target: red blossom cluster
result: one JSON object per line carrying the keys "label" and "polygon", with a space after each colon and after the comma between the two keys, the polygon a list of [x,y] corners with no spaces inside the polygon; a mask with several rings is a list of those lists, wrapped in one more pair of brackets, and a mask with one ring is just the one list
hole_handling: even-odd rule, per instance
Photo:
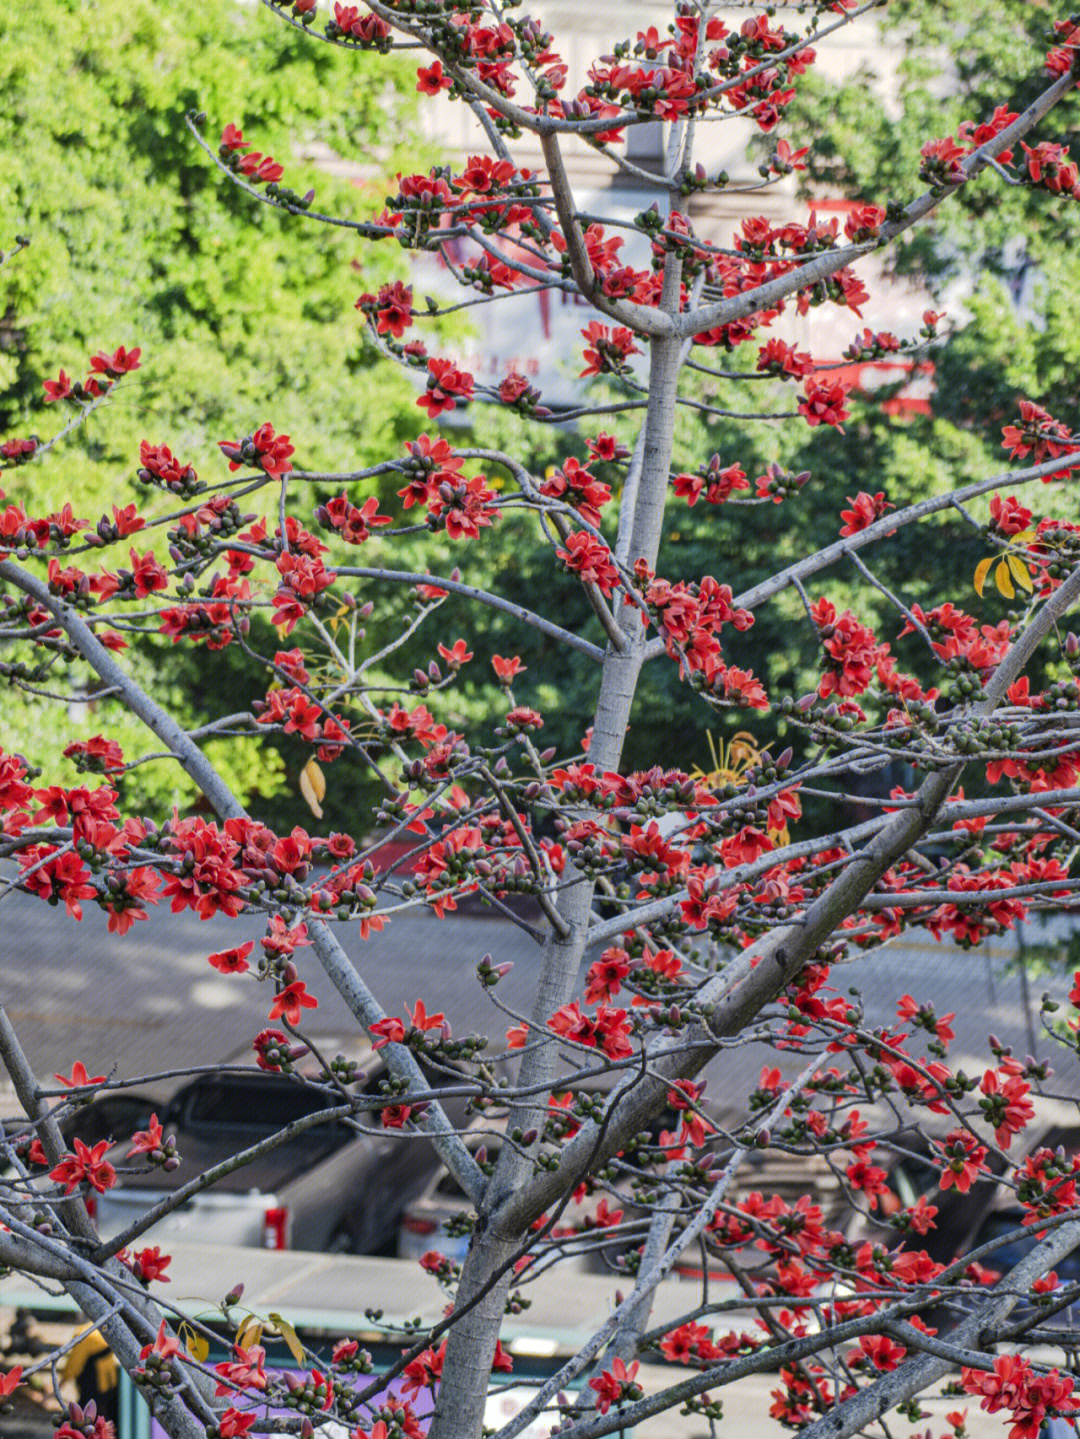
{"label": "red blossom cluster", "polygon": [[[1045,408],[1029,400],[1023,399],[1019,403],[1020,423],[1004,426],[1002,433],[1002,444],[1012,459],[1022,461],[1031,456],[1031,462],[1036,465],[1080,449],[1080,444],[1073,443],[1069,427],[1049,414]],[[1072,474],[1072,469],[1063,469],[1045,478],[1047,482],[1056,477]]]}
{"label": "red blossom cluster", "polygon": [[990,1413],[1008,1410],[1013,1420],[1008,1439],[1036,1439],[1048,1417],[1059,1414],[1068,1416],[1080,1409],[1080,1398],[1074,1397],[1074,1383],[1071,1378],[1060,1375],[1056,1369],[1036,1375],[1030,1363],[1018,1355],[1006,1354],[996,1358],[991,1372],[963,1367],[962,1382],[966,1393],[982,1396],[980,1407]]}
{"label": "red blossom cluster", "polygon": [[[83,403],[105,396],[123,376],[140,368],[141,349],[137,347],[129,350],[121,345],[114,352],[100,351],[91,357],[88,378],[84,382],[73,381],[62,368],[56,379],[43,381],[46,404],[70,399]],[[4,454],[0,447],[0,454],[10,461],[15,456]]]}
{"label": "red blossom cluster", "polygon": [[280,180],[284,172],[282,166],[273,160],[272,156],[252,151],[250,142],[245,139],[240,129],[231,123],[224,126],[219,147],[219,154],[223,162],[233,169],[250,184],[271,184]]}
{"label": "red blossom cluster", "polygon": [[259,469],[272,478],[279,478],[293,470],[290,457],[294,452],[289,436],[276,434],[271,423],[265,423],[251,435],[239,441],[219,442],[219,447],[228,460],[230,471],[235,471],[246,465]]}
{"label": "red blossom cluster", "polygon": [[877,673],[878,665],[888,654],[889,646],[880,644],[871,630],[857,621],[849,610],[839,615],[831,601],[822,596],[811,608],[811,618],[816,626],[830,666],[820,680],[818,690],[820,697],[827,698],[833,694],[849,697],[863,694]]}

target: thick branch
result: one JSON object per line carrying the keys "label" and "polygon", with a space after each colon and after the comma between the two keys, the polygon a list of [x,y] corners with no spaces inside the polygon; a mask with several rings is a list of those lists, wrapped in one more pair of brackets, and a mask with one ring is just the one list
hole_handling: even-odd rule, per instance
{"label": "thick branch", "polygon": [[[701,1024],[687,1026],[674,1040],[660,1040],[650,1047],[650,1074],[656,1077],[629,1090],[625,1084],[610,1099],[616,1114],[597,1150],[595,1125],[587,1124],[563,1151],[558,1167],[539,1176],[532,1186],[505,1199],[499,1224],[523,1229],[565,1189],[578,1182],[589,1167],[604,1163],[649,1122],[662,1105],[671,1079],[697,1074],[719,1051],[717,1040],[737,1034],[788,985],[845,918],[855,911],[888,869],[927,833],[962,773],[965,764],[958,763],[928,777],[909,806],[894,813],[830,885],[793,924],[775,930],[743,952],[696,993],[697,1004],[714,1006],[708,1028]],[[1034,651],[1080,596],[1080,567],[1051,595],[1010,649],[985,688],[983,699],[973,707],[974,714],[987,715],[1002,701],[1008,688],[1023,672]]]}
{"label": "thick branch", "polygon": [[[105,682],[117,690],[124,702],[162,741],[193,780],[221,818],[245,817],[246,810],[190,736],[126,673],[78,614],[53,595],[44,583],[9,560],[0,561],[0,579],[6,579],[39,601],[58,620],[76,649]],[[318,959],[333,984],[365,1029],[385,1015],[330,928],[322,921],[308,919],[308,930]],[[437,1153],[472,1199],[477,1197],[484,1184],[483,1175],[437,1103],[432,1105],[426,1117],[426,1127],[431,1131]],[[412,1089],[423,1090],[430,1086],[408,1047],[398,1045],[387,1046],[387,1062],[393,1073],[407,1078]]]}
{"label": "thick branch", "polygon": [[[797,270],[700,310],[692,310],[678,317],[677,328],[680,335],[690,335],[744,318],[760,310],[774,306],[796,292],[836,273],[860,255],[889,244],[932,212],[943,200],[960,188],[959,184],[949,189],[935,187],[907,206],[901,219],[883,226],[878,240],[868,245],[852,245],[829,251]],[[964,182],[970,182],[999,155],[1026,136],[1077,83],[1074,75],[1067,73],[1058,78],[1009,126],[970,154],[961,164]]]}

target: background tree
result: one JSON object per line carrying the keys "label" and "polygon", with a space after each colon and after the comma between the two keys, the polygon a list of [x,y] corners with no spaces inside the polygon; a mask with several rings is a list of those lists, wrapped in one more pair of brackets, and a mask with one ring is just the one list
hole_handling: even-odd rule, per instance
{"label": "background tree", "polygon": [[[823,549],[786,555],[775,518],[795,506],[812,478],[744,440],[737,456],[685,458],[681,414],[720,413],[716,386],[742,383],[741,424],[786,416],[824,458],[856,405],[840,378],[782,337],[786,310],[829,304],[859,353],[911,348],[857,328],[861,258],[896,244],[968,191],[1023,188],[1054,208],[1080,199],[1078,168],[1043,128],[1077,84],[1080,20],[1061,17],[1016,69],[1039,76],[1023,109],[1004,94],[946,134],[921,131],[899,183],[837,224],[747,216],[729,246],[702,240],[680,207],[709,178],[693,164],[699,117],[721,115],[771,133],[820,45],[874,5],[830,0],[801,7],[800,31],[766,11],[730,29],[713,7],[680,6],[665,37],[651,30],[619,43],[572,99],[554,43],[531,19],[372,2],[322,19],[333,47],[422,46],[419,88],[468,104],[487,143],[461,170],[403,173],[381,213],[320,215],[234,120],[189,128],[232,181],[288,214],[417,250],[466,245],[454,272],[472,297],[545,285],[588,300],[581,358],[640,423],[621,448],[602,391],[579,453],[538,474],[509,450],[455,441],[435,423],[475,397],[542,420],[543,399],[519,376],[491,388],[416,337],[417,299],[400,281],[376,286],[360,302],[377,343],[422,379],[427,431],[378,463],[316,469],[271,417],[217,439],[229,470],[201,480],[182,451],[142,444],[139,477],[148,498],[96,523],[69,510],[11,503],[0,518],[6,678],[63,697],[67,668],[85,665],[152,734],[149,753],[125,753],[110,733],[74,741],[66,755],[91,780],[73,785],[5,753],[0,778],[4,850],[21,889],[70,910],[99,907],[122,933],[154,904],[267,921],[257,973],[250,942],[211,962],[274,991],[255,1049],[263,1068],[288,1072],[303,1041],[315,965],[327,975],[389,1067],[380,1093],[363,1094],[345,1056],[308,1081],[333,1103],[321,1117],[430,1139],[476,1210],[464,1263],[427,1258],[453,1308],[400,1356],[410,1407],[390,1406],[349,1342],[301,1391],[266,1376],[224,1301],[221,1318],[239,1352],[212,1376],[174,1336],[173,1312],[145,1293],[147,1216],[99,1242],[84,1200],[116,1183],[109,1143],[66,1147],[56,1117],[115,1082],[75,1064],[58,1093],[40,1086],[1,1014],[0,1053],[25,1111],[3,1140],[11,1166],[0,1183],[0,1263],[63,1283],[147,1393],[171,1439],[261,1432],[268,1402],[292,1409],[300,1435],[331,1412],[364,1437],[429,1430],[438,1439],[477,1439],[507,1305],[588,1228],[561,1224],[580,1189],[631,1193],[635,1219],[601,1226],[593,1247],[622,1243],[630,1294],[499,1438],[509,1439],[546,1407],[569,1439],[610,1433],[684,1402],[715,1418],[717,1393],[746,1375],[781,1366],[772,1414],[816,1439],[854,1434],[959,1369],[962,1389],[1034,1436],[1047,1414],[1076,1412],[1072,1380],[1024,1351],[1034,1338],[1075,1348],[1075,1336],[1042,1324],[1075,1296],[1053,1268],[1080,1243],[1076,1156],[1027,1143],[1048,1072],[995,1046],[980,1080],[948,1064],[949,1021],[915,996],[897,994],[898,1026],[869,1028],[857,1002],[830,989],[830,969],[912,927],[971,946],[1037,910],[1069,908],[1075,888],[1080,642],[1067,628],[1080,596],[1080,529],[1054,510],[1080,460],[1071,427],[1026,396],[997,437],[1013,467],[909,504],[860,488]],[[381,1005],[341,946],[343,925],[388,944],[399,908],[422,904],[447,917],[470,892],[500,904],[525,892],[540,910],[533,997],[492,1052],[423,1003]],[[343,832],[279,831],[249,814],[202,745],[241,733],[291,738],[316,810],[346,752],[378,776],[380,823],[417,841],[412,873],[375,869],[360,812]],[[611,154],[624,129],[660,118],[673,122],[659,205],[634,222],[650,239],[650,263],[623,263],[618,220],[581,214],[563,164],[569,135]],[[752,717],[776,739],[733,783],[695,778],[649,744],[649,673],[666,665],[711,713]],[[440,624],[452,596],[502,614],[591,665],[589,681],[523,672],[516,652],[493,660],[504,702],[463,735],[439,717],[473,654],[468,636]],[[1025,1212],[1017,1233],[945,1263],[921,1244],[940,1210],[929,1199],[885,1204],[891,1158],[915,1149],[947,1196],[994,1184]],[[242,652],[262,676],[242,707],[186,729],[140,676],[170,643]],[[856,1246],[809,1202],[733,1195],[744,1155],[772,1147],[829,1164],[872,1237]],[[980,576],[1016,603],[996,621],[968,612],[970,574],[942,564],[929,607],[881,580],[879,555],[927,555],[954,514],[980,539]],[[654,1292],[688,1247],[700,1242],[742,1285],[760,1327],[726,1331],[722,1301],[650,1329]],[[142,356],[122,345],[44,381],[46,403],[69,406],[81,425],[128,393]],[[524,602],[473,582],[469,561],[493,533],[530,525],[544,536],[549,561]],[[128,777],[162,753],[194,782],[214,818],[128,803]],[[774,1059],[734,1115],[704,1108],[701,1076],[751,1040]],[[801,659],[766,685],[739,648],[779,599]],[[463,1095],[506,1133],[493,1167],[467,1149],[442,1100]],[[533,696],[554,679],[585,743],[552,753]],[[1038,1241],[1005,1278],[972,1295],[973,1263],[1034,1230]],[[54,442],[15,435],[1,447],[25,498]],[[636,1383],[637,1356],[657,1351],[695,1372],[645,1399]],[[849,820],[851,786],[900,763],[914,778]],[[372,645],[365,630],[389,590],[407,595],[411,618],[390,643]],[[418,519],[444,557],[427,575],[393,562]],[[155,1125],[132,1136],[127,1153],[172,1164],[165,1137]],[[514,162],[521,135],[540,141],[545,175]],[[765,184],[804,158],[787,140],[773,150]],[[712,534],[710,573],[675,531]],[[302,30],[315,8],[303,0],[272,22]],[[497,953],[476,968],[489,992],[506,976]],[[69,1409],[62,1439],[102,1427]],[[635,349],[648,355],[644,383],[624,363]],[[835,604],[858,575],[857,609]],[[1075,1052],[1075,1020],[1055,1035]]]}
{"label": "background tree", "polygon": [[[232,424],[256,421],[271,393],[280,425],[309,426],[308,455],[312,465],[328,465],[344,446],[364,461],[400,444],[411,422],[410,386],[384,371],[376,401],[367,379],[378,355],[347,298],[359,249],[348,232],[327,226],[299,234],[296,221],[219,185],[212,165],[191,145],[183,115],[197,105],[259,123],[261,139],[330,209],[355,205],[356,187],[312,163],[318,149],[345,152],[364,170],[373,204],[404,159],[423,151],[416,124],[415,67],[391,57],[344,55],[330,46],[312,47],[294,29],[267,25],[243,5],[47,0],[27,11],[0,16],[0,145],[6,158],[0,192],[8,234],[33,237],[19,264],[0,271],[0,429],[9,434],[36,424],[42,382],[66,356],[124,343],[154,356],[132,380],[130,392],[67,440],[63,472],[42,471],[34,490],[36,504],[71,504],[96,516],[130,485],[140,440],[162,438],[194,455],[205,453]],[[211,718],[204,696],[249,688],[252,673],[235,651],[197,659],[180,646],[157,654],[155,679],[192,725]],[[297,793],[273,747],[243,742],[213,750],[240,791],[258,801]],[[68,720],[25,700],[16,686],[7,693],[6,728],[9,741],[30,754],[61,748]],[[174,769],[131,777],[189,800],[194,796]],[[370,282],[401,272],[384,250],[364,259]],[[135,733],[115,711],[108,716],[121,738]],[[19,498],[19,479],[9,470],[8,493]]]}

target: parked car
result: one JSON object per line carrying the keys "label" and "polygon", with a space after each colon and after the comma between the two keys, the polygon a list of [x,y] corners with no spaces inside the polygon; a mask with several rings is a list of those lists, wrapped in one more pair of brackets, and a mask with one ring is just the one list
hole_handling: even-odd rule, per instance
{"label": "parked car", "polygon": [[473,1212],[471,1203],[456,1179],[444,1166],[440,1166],[411,1204],[406,1207],[401,1216],[397,1240],[397,1256],[418,1262],[428,1251],[436,1250],[457,1264],[462,1262],[467,1252],[471,1237],[469,1232],[448,1234],[446,1225]]}
{"label": "parked car", "polygon": [[161,1107],[151,1096],[127,1090],[119,1090],[102,1096],[88,1105],[73,1110],[61,1120],[59,1127],[68,1145],[76,1136],[91,1146],[103,1139],[110,1140],[126,1137],[137,1131],[146,1129],[152,1114]]}
{"label": "parked car", "polygon": [[[181,1239],[269,1248],[368,1253],[393,1244],[402,1211],[424,1187],[439,1164],[428,1140],[358,1133],[339,1118],[311,1127],[228,1174],[166,1215],[147,1235],[153,1242]],[[103,1138],[126,1139],[156,1111],[167,1134],[173,1134],[182,1162],[172,1173],[157,1166],[144,1170],[139,1155],[127,1161],[122,1146],[110,1156],[120,1171],[119,1183],[97,1198],[95,1219],[102,1237],[114,1236],[192,1178],[300,1119],[334,1106],[333,1096],[293,1078],[252,1069],[205,1074],[184,1085],[164,1107],[132,1092],[108,1095],[67,1117],[64,1135],[91,1143]],[[365,1078],[352,1092],[375,1092],[384,1069],[378,1055],[368,1055]]]}
{"label": "parked car", "polygon": [[[910,1209],[924,1195],[937,1209],[934,1226],[926,1235],[908,1239],[908,1247],[925,1249],[932,1259],[945,1265],[1021,1223],[1023,1215],[1012,1191],[987,1182],[975,1183],[967,1193],[940,1189],[940,1165],[930,1159],[926,1141],[914,1138],[907,1140],[907,1152],[888,1168],[889,1204]],[[1070,1154],[1080,1149],[1080,1132],[1073,1123],[1049,1123],[1027,1130],[1009,1154],[1010,1167],[1020,1165],[1026,1155],[1037,1149],[1064,1147]],[[847,1229],[848,1242],[859,1243],[868,1238],[880,1239],[883,1232],[879,1223],[869,1222],[863,1215],[855,1215]],[[1013,1256],[1006,1261],[997,1255],[987,1257],[986,1267],[1001,1270],[1012,1267],[1019,1255],[1010,1244],[1000,1254]],[[992,1176],[1008,1172],[1002,1161],[992,1153],[986,1164]]]}
{"label": "parked car", "polygon": [[[473,1213],[473,1205],[454,1176],[441,1165],[402,1213],[398,1232],[397,1253],[399,1257],[417,1261],[427,1252],[434,1250],[459,1264],[468,1250],[471,1234],[467,1229],[459,1229],[457,1223]],[[644,1212],[636,1206],[625,1182],[616,1181],[614,1194],[602,1187],[580,1202],[570,1201],[560,1223],[566,1228],[577,1228],[601,1212],[601,1205],[623,1212],[622,1225],[645,1220]],[[501,1132],[505,1129],[506,1119],[481,1118],[475,1121],[464,1137],[464,1142],[474,1153],[483,1146],[488,1163],[495,1163],[502,1147]],[[591,1247],[563,1266],[589,1271],[609,1272],[616,1257],[634,1241],[630,1235],[623,1233],[609,1245]],[[640,1243],[644,1236],[643,1230],[636,1240]]]}

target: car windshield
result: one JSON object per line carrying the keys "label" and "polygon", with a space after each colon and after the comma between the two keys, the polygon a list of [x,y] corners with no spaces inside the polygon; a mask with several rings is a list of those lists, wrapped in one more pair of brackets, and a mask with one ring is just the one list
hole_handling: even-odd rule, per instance
{"label": "car windshield", "polygon": [[186,1108],[185,1122],[193,1127],[213,1127],[241,1128],[271,1132],[299,1119],[329,1107],[329,1099],[317,1092],[299,1084],[221,1081],[200,1084],[192,1094]]}
{"label": "car windshield", "polygon": [[68,1140],[76,1136],[91,1145],[103,1139],[123,1140],[137,1130],[147,1128],[153,1105],[142,1097],[117,1095],[105,1098],[70,1116],[60,1124],[62,1132]]}

